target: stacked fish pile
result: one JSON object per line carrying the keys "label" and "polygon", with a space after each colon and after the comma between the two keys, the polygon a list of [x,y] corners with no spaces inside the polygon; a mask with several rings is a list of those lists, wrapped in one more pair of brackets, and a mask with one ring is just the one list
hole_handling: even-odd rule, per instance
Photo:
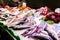
{"label": "stacked fish pile", "polygon": [[[55,12],[53,12],[47,7],[42,7],[38,9],[32,9],[28,7],[24,6],[17,8],[19,7],[13,7],[5,6],[3,9],[1,6],[0,11],[0,21],[3,22],[4,20],[4,25],[7,25],[9,27],[19,28],[24,27],[22,28],[27,27],[31,27],[29,28],[22,34],[24,37],[29,36],[27,37],[37,38],[43,40],[59,40],[60,34],[60,28],[59,30],[60,26],[60,25],[52,24],[50,23],[55,22],[56,22],[56,19],[54,18],[58,18],[57,17],[53,16],[57,13],[59,13],[59,9],[57,12],[55,9]],[[52,16],[48,16],[51,15],[51,14],[53,13],[54,14]],[[59,19],[59,21],[60,21],[59,16],[60,17],[59,15],[58,19]],[[43,17],[43,22],[42,20]],[[48,22],[47,23],[47,21],[48,21]],[[48,24],[49,23],[51,24]],[[58,15],[57,15],[57,16],[58,16]]]}
{"label": "stacked fish pile", "polygon": [[55,25],[53,26],[49,25],[43,21],[42,20],[38,26],[37,25],[34,27],[30,28],[27,30],[22,34],[24,37],[28,37],[37,38],[41,40],[59,40],[59,36],[60,32],[59,34],[60,30],[60,26]]}

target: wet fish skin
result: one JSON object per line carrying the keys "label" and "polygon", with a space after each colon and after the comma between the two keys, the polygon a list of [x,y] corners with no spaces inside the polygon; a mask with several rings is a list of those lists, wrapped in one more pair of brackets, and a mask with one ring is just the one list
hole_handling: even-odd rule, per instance
{"label": "wet fish skin", "polygon": [[48,35],[54,40],[58,40],[52,35],[53,34],[46,29],[43,29],[47,32],[48,32]]}

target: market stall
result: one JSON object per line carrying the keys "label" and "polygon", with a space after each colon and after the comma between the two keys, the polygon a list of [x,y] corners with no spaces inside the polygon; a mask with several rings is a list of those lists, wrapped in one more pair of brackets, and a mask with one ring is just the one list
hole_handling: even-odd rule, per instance
{"label": "market stall", "polygon": [[[13,7],[10,6],[9,5],[4,5],[4,6],[0,5],[0,30],[2,31],[0,32],[1,34],[0,35],[1,35],[0,39],[1,38],[1,40],[4,40],[5,39],[5,40],[60,40],[60,8],[56,7],[56,9],[54,7],[51,11],[51,8],[48,7],[48,5],[46,6],[35,7],[36,8],[32,7],[33,5],[29,7],[29,5],[28,5],[29,3],[28,2],[25,2],[25,0],[22,1],[21,2],[18,2],[18,6],[13,6]],[[5,33],[6,35],[2,36],[3,34],[2,33]],[[5,38],[3,39],[3,37]],[[5,30],[3,31],[3,30]],[[5,37],[6,36],[6,38]],[[10,38],[10,37],[12,37]],[[6,38],[8,38],[6,39]],[[40,2],[39,3],[40,3]],[[43,2],[42,2],[43,3]],[[21,3],[21,4],[20,4]],[[28,4],[27,3],[28,3]],[[46,4],[45,5],[46,5]],[[35,5],[34,5],[35,6]],[[54,10],[54,11],[53,11]],[[7,35],[8,34],[8,35]]]}

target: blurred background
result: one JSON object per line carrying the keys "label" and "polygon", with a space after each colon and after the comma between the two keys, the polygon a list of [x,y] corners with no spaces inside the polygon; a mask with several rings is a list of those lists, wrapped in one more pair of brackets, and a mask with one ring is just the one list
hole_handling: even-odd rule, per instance
{"label": "blurred background", "polygon": [[18,6],[18,2],[26,1],[25,2],[27,3],[27,7],[28,6],[35,9],[45,6],[46,6],[53,10],[56,8],[59,8],[60,6],[60,0],[0,0],[0,5],[5,5],[14,6]]}

